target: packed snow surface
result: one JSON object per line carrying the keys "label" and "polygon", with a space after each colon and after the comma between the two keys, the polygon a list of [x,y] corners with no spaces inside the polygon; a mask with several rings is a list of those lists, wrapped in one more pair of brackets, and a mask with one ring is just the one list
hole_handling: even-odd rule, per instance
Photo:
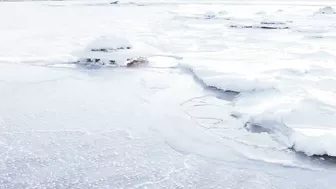
{"label": "packed snow surface", "polygon": [[[332,12],[336,6],[335,1],[244,1],[196,0],[150,1],[74,1],[2,2],[0,8],[0,117],[0,188],[195,188],[304,189],[309,188],[334,189],[336,170],[336,45],[336,15]],[[141,57],[147,61],[145,66],[126,68],[128,62]],[[103,66],[107,64],[116,64],[118,68]],[[100,63],[93,68],[88,63]]]}

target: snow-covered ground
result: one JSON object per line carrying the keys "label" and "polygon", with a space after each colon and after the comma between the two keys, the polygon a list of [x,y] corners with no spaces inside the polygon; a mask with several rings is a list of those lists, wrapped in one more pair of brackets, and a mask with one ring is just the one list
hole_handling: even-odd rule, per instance
{"label": "snow-covered ground", "polygon": [[[114,5],[107,1],[2,2],[0,8],[0,188],[173,188],[292,189],[333,189],[335,185],[336,166],[336,115],[336,26],[335,1],[222,1],[218,0],[204,1],[199,0],[143,1],[122,1]],[[127,68],[125,63],[137,57],[145,57],[147,62],[138,67]],[[103,63],[93,67],[81,63],[84,59],[94,63]],[[117,66],[109,67],[104,63],[112,63]]]}

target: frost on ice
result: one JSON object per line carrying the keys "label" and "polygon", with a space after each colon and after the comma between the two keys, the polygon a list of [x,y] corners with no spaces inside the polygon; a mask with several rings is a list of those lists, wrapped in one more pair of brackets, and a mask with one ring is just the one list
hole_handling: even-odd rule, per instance
{"label": "frost on ice", "polygon": [[128,67],[147,63],[146,56],[141,52],[139,47],[130,43],[127,39],[121,37],[113,36],[102,36],[88,44],[86,48],[85,48],[83,52],[79,53],[78,58],[79,56],[77,63],[84,65],[95,66],[126,66]]}

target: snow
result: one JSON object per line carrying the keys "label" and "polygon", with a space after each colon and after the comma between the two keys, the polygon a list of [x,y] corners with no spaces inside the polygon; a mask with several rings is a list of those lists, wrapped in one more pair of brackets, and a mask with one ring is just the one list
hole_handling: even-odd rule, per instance
{"label": "snow", "polygon": [[[230,50],[203,54],[188,54],[184,59],[181,67],[186,68],[206,87],[214,88],[224,91],[234,91],[240,94],[233,99],[234,107],[232,114],[247,123],[246,129],[252,132],[269,133],[276,141],[293,150],[304,153],[310,156],[315,155],[326,155],[335,156],[335,148],[331,147],[335,144],[335,135],[314,137],[301,133],[306,129],[320,129],[329,132],[329,128],[334,128],[336,110],[334,89],[335,61],[335,50],[329,41],[318,42],[305,39],[306,35],[304,31],[314,34],[322,33],[326,36],[334,33],[336,28],[332,27],[335,17],[313,17],[309,16],[312,12],[307,11],[303,14],[294,9],[291,13],[288,9],[279,14],[278,10],[274,15],[266,14],[252,18],[238,18],[232,17],[229,22],[229,29],[224,30],[230,35],[225,44],[231,44]],[[244,30],[239,28],[280,29],[288,29],[289,31],[252,32],[251,30]],[[299,29],[303,33],[296,33]],[[229,42],[234,40],[235,44]],[[254,45],[259,45],[257,49]]]}
{"label": "snow", "polygon": [[[336,183],[334,157],[336,140],[335,124],[336,102],[335,64],[336,50],[333,40],[336,32],[334,15],[315,14],[316,10],[327,6],[336,7],[335,1],[224,1],[214,0],[210,1],[196,0],[152,1],[143,0],[133,3],[125,0],[113,5],[108,1],[45,1],[1,3],[0,14],[0,113],[0,188],[219,188],[244,188],[257,189],[310,188],[333,189]],[[92,67],[77,65],[88,59],[98,59],[100,63],[115,61],[116,65]],[[126,67],[128,60],[140,57],[147,59],[146,66]],[[230,25],[241,26],[233,29]]]}

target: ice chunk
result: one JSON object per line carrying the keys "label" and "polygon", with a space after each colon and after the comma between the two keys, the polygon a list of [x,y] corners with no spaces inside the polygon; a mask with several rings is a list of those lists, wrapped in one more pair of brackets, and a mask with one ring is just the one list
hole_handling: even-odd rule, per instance
{"label": "ice chunk", "polygon": [[317,11],[314,13],[319,14],[336,14],[336,12],[331,6],[327,6],[323,8],[321,8]]}
{"label": "ice chunk", "polygon": [[298,128],[294,134],[292,135],[292,139],[294,143],[293,148],[293,149],[297,151],[302,152],[309,156],[318,155],[322,156],[325,155],[332,156],[336,157],[336,130],[331,128],[327,128],[323,129],[319,128]]}
{"label": "ice chunk", "polygon": [[212,11],[209,11],[205,13],[204,16],[205,19],[209,19],[216,18],[216,13]]}
{"label": "ice chunk", "polygon": [[87,45],[83,52],[78,53],[78,63],[87,65],[108,66],[133,66],[139,64],[146,63],[146,55],[142,52],[140,48],[132,44],[126,39],[122,37],[116,36],[101,36]]}
{"label": "ice chunk", "polygon": [[246,75],[230,73],[220,73],[210,69],[206,68],[198,67],[194,67],[190,65],[180,64],[181,67],[190,71],[196,79],[208,87],[217,89],[228,92],[246,92],[264,90],[272,89],[274,84],[271,79],[265,79],[252,75]]}
{"label": "ice chunk", "polygon": [[[336,148],[334,147],[336,143],[336,130],[333,124],[334,124],[336,120],[330,105],[318,104],[318,100],[310,100],[311,102],[304,100],[296,103],[284,102],[280,97],[277,101],[273,100],[270,105],[259,105],[262,107],[256,108],[250,108],[247,112],[251,115],[251,111],[255,110],[258,115],[253,115],[249,118],[245,119],[243,114],[241,117],[246,120],[245,128],[250,132],[259,133],[267,133],[278,142],[297,152],[301,152],[309,156],[319,155],[320,156],[336,156]],[[258,102],[258,104],[263,104],[272,99],[266,99],[264,103]],[[256,100],[248,98],[251,102]],[[253,106],[250,102],[248,105]]]}

